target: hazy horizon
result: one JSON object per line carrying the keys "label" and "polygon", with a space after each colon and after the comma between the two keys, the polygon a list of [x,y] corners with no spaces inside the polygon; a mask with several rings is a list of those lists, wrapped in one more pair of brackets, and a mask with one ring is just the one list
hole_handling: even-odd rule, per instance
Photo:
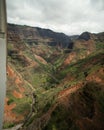
{"label": "hazy horizon", "polygon": [[104,1],[102,0],[69,0],[45,0],[47,1],[41,0],[14,0],[7,0],[7,19],[8,23],[23,25],[27,25],[28,26],[44,28],[53,30],[53,31],[67,34],[68,35],[76,35],[86,31],[94,33],[104,32],[104,23],[103,25],[104,17]]}
{"label": "hazy horizon", "polygon": [[102,33],[102,31],[98,32],[91,32],[87,31],[87,30],[78,34],[79,33],[75,34],[68,34],[64,32],[56,31],[50,28],[46,28],[37,26],[28,25],[20,24],[13,23],[9,23],[7,24],[12,24],[16,25],[25,26],[33,27],[34,29],[34,27],[44,29],[48,29],[54,32],[59,33],[64,33],[64,34],[69,36],[80,35],[85,32],[94,33],[94,34],[101,33]]}

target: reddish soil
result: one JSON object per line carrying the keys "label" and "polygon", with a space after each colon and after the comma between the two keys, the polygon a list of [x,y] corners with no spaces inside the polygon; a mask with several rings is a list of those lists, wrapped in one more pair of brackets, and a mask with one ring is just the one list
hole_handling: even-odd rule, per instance
{"label": "reddish soil", "polygon": [[7,68],[7,72],[8,76],[13,77],[14,76],[14,72],[12,68],[8,65]]}
{"label": "reddish soil", "polygon": [[15,90],[13,92],[13,96],[17,98],[22,98],[23,96],[23,95]]}
{"label": "reddish soil", "polygon": [[25,89],[19,85],[18,84],[19,87],[18,88],[21,93],[24,93]]}
{"label": "reddish soil", "polygon": [[[104,84],[104,80],[103,77],[104,73],[104,69],[102,67],[101,69],[97,71],[92,74],[87,76],[86,79],[88,81],[96,81],[98,83]],[[96,73],[97,73],[97,74],[96,75]]]}
{"label": "reddish soil", "polygon": [[71,63],[74,58],[76,57],[76,53],[75,52],[71,52],[73,53],[70,53],[68,57],[66,59],[63,64],[65,66]]}
{"label": "reddish soil", "polygon": [[16,84],[18,85],[22,83],[21,79],[19,78],[21,77],[16,76],[15,81]]}
{"label": "reddish soil", "polygon": [[48,63],[41,57],[37,55],[34,55],[36,59],[40,61],[41,63],[46,64]]}
{"label": "reddish soil", "polygon": [[22,87],[24,83],[22,77],[15,72],[12,68],[12,67],[8,65],[7,68],[7,72],[9,77],[13,79],[14,79],[14,83],[15,83],[19,90],[19,91],[23,93],[25,91],[23,87]]}
{"label": "reddish soil", "polygon": [[[25,89],[23,88],[24,82],[21,75],[20,75],[14,70],[13,70],[12,66],[8,65],[7,68],[7,72],[10,79],[11,85],[8,86],[11,87],[13,81],[14,84],[15,82],[15,87],[13,88],[12,93],[15,98],[23,98]],[[5,103],[4,118],[4,122],[16,122],[14,123],[22,121],[24,118],[22,115],[17,115],[17,114],[13,112],[13,110],[16,106],[16,103],[14,103],[8,104],[9,98],[6,98]],[[8,91],[8,88],[7,89]]]}
{"label": "reddish soil", "polygon": [[83,83],[80,83],[76,85],[68,88],[64,90],[59,93],[58,98],[60,99],[68,95],[68,96],[73,93],[77,91],[78,89],[82,87]]}
{"label": "reddish soil", "polygon": [[21,117],[19,114],[19,116],[15,114],[12,110],[17,106],[15,105],[17,104],[13,103],[9,105],[7,103],[9,99],[7,97],[5,100],[5,104],[4,117],[4,121],[7,122],[17,122],[23,120],[24,118],[21,114]]}

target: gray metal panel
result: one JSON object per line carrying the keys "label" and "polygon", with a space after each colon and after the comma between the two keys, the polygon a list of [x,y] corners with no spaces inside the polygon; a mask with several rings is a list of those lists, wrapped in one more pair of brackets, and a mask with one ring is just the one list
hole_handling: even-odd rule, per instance
{"label": "gray metal panel", "polygon": [[3,123],[2,125],[3,121],[4,109],[4,102],[6,90],[6,40],[5,39],[1,39],[0,37],[0,130],[2,130],[2,127]]}
{"label": "gray metal panel", "polygon": [[5,33],[6,19],[6,11],[5,0],[0,0],[0,33]]}
{"label": "gray metal panel", "polygon": [[6,36],[6,13],[5,0],[0,0],[0,130],[2,130],[3,123],[4,107],[4,102],[6,90],[6,41],[7,43]]}

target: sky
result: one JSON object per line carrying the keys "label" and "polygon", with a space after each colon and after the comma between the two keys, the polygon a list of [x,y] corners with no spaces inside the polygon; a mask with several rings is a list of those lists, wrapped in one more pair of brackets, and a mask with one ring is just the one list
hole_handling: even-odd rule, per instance
{"label": "sky", "polygon": [[81,34],[81,33],[86,31],[94,33],[103,32],[104,30],[104,0],[6,0],[7,2],[7,19],[8,23],[11,23],[25,25],[29,25],[35,27],[48,28],[53,30],[54,31],[58,32],[62,32],[69,35]]}

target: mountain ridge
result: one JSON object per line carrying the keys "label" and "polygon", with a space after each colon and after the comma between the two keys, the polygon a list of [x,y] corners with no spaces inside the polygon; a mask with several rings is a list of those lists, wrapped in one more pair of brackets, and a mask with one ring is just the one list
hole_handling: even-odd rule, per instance
{"label": "mountain ridge", "polygon": [[[22,39],[24,39],[24,37],[29,40],[32,37],[32,40],[36,41],[40,39],[38,38],[42,38],[43,40],[43,38],[47,40],[50,39],[50,43],[47,43],[52,46],[53,44],[53,46],[58,45],[61,47],[66,47],[70,44],[71,40],[69,36],[68,36],[63,33],[58,33],[53,31],[49,29],[44,29],[36,27],[22,26],[23,25],[19,26],[21,25],[8,24],[8,28],[9,32],[10,30],[15,32],[15,28],[18,32],[19,33],[20,33],[23,35],[19,37]],[[64,41],[64,46],[63,44]],[[29,37],[30,35],[31,37]],[[32,42],[31,40],[30,42]],[[40,40],[41,42],[41,39]]]}

